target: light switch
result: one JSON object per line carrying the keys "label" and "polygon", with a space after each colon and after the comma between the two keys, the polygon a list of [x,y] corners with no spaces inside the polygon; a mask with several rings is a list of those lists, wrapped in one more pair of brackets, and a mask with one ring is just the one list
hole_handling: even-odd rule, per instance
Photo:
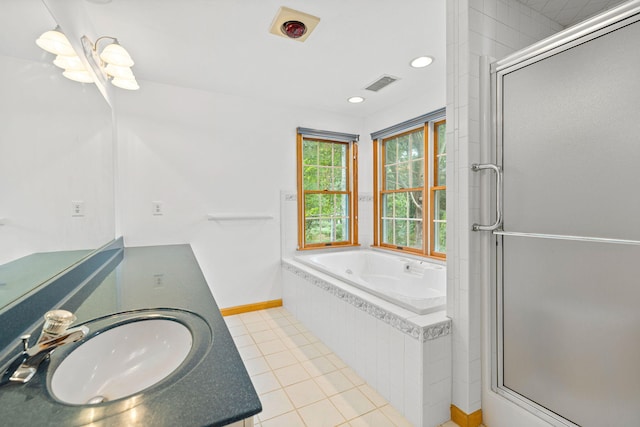
{"label": "light switch", "polygon": [[162,216],[163,214],[163,202],[159,201],[153,201],[152,204],[152,215],[157,216]]}

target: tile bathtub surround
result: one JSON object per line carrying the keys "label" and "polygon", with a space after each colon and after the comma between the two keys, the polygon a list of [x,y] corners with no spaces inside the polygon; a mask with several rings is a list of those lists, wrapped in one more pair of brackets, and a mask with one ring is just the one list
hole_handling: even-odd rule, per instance
{"label": "tile bathtub surround", "polygon": [[[333,287],[318,286],[318,280],[301,275],[286,267],[295,263],[283,261],[283,306],[321,340],[339,357],[409,421],[415,426],[434,427],[449,419],[451,399],[451,335],[443,329],[437,328],[440,332],[431,334],[425,332],[445,322],[449,326],[449,319],[441,312],[419,316],[357,289],[352,290],[353,296],[381,309],[389,315],[379,316],[377,310],[367,310],[368,305],[352,304],[351,298],[344,298],[341,292],[330,292],[334,287],[341,288],[339,281],[318,273],[322,280]],[[400,322],[390,322],[390,317],[397,318]],[[411,328],[399,327],[410,324]]]}
{"label": "tile bathtub surround", "polygon": [[[349,366],[335,354],[288,311],[282,307],[224,317],[263,405],[263,412],[254,417],[254,422],[257,427],[332,426],[374,426],[378,427],[415,426],[406,418]],[[445,427],[456,427],[454,423]]]}

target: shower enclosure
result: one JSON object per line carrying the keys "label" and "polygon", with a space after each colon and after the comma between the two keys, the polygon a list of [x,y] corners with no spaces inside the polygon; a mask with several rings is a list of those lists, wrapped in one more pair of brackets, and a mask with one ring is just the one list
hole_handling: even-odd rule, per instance
{"label": "shower enclosure", "polygon": [[492,149],[495,165],[474,165],[481,174],[490,174],[490,168],[498,175],[494,197],[498,212],[493,225],[475,227],[476,231],[493,233],[495,248],[492,261],[493,295],[493,390],[535,413],[553,425],[596,427],[613,425],[640,426],[640,1],[626,4],[491,65],[493,130]]}

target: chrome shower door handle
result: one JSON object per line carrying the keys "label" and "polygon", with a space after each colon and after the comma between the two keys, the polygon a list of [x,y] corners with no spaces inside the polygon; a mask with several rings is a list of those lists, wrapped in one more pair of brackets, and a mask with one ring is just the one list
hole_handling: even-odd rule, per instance
{"label": "chrome shower door handle", "polygon": [[500,229],[502,225],[502,195],[503,179],[502,170],[500,166],[493,164],[474,164],[471,165],[471,170],[475,172],[488,169],[493,170],[496,174],[496,220],[494,224],[488,225],[473,224],[472,229],[474,231],[492,231]]}

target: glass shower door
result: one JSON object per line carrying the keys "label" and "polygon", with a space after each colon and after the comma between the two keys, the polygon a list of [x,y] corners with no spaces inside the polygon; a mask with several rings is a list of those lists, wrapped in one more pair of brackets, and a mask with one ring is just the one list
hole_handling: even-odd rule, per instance
{"label": "glass shower door", "polygon": [[498,391],[557,425],[603,426],[640,424],[640,74],[640,22],[637,14],[581,33],[562,45],[551,43],[535,55],[524,55],[522,60],[493,66],[496,85],[497,151],[504,178],[502,194],[503,216],[502,230],[496,231],[497,380]]}

